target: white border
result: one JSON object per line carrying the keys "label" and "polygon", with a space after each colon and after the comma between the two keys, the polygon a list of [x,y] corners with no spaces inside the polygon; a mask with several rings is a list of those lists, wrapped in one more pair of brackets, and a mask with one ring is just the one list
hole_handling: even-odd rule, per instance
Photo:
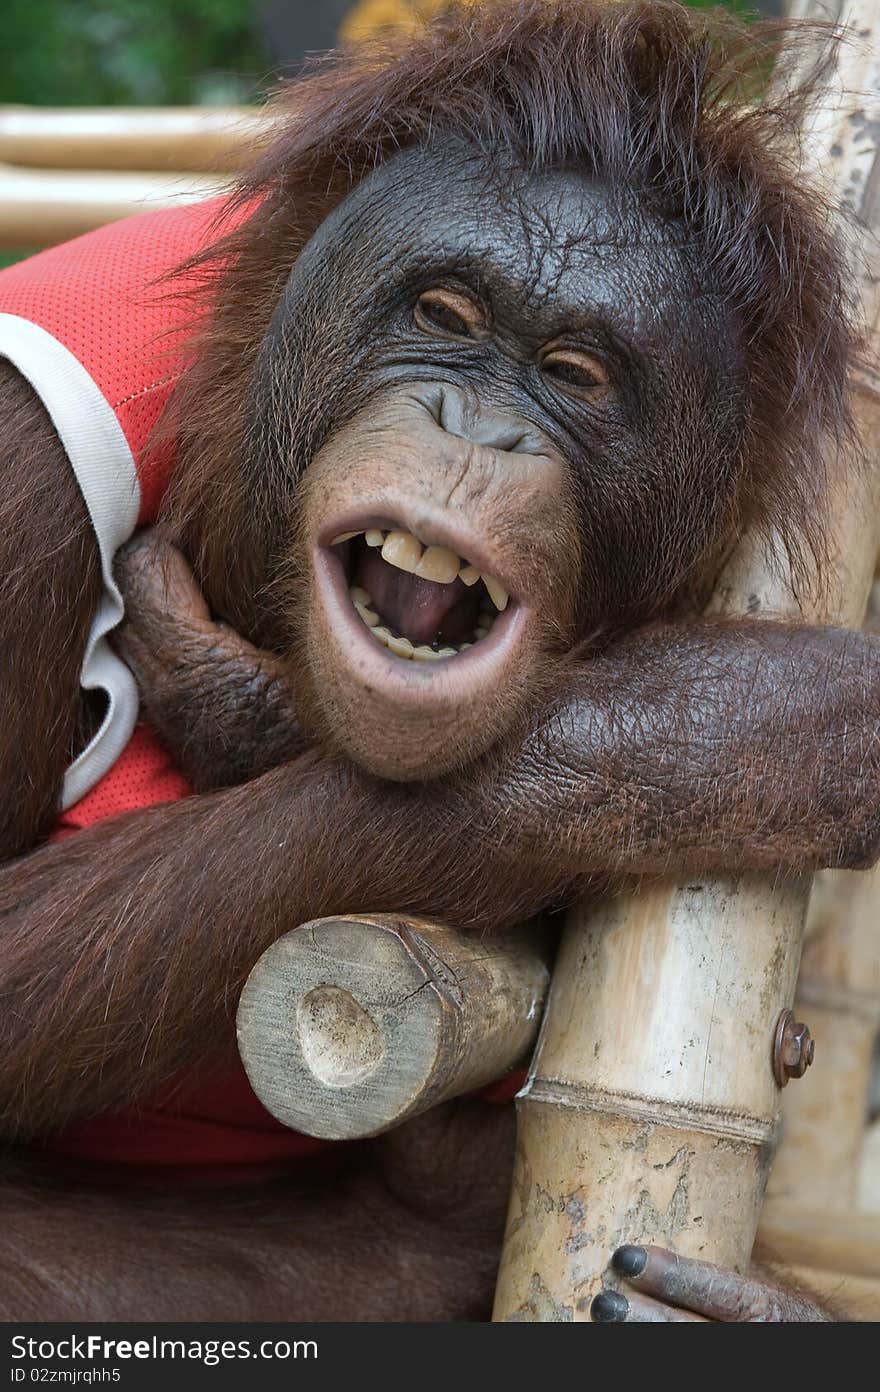
{"label": "white border", "polygon": [[131,737],[138,715],[138,691],[132,674],[110,646],[106,636],[122,619],[125,605],[111,573],[114,553],[135,531],[140,508],[140,489],[133,457],[116,413],[86,370],[65,346],[40,326],[18,316],[0,312],[0,356],[9,360],[34,388],[52,419],[80,486],[98,539],[103,577],[103,592],[86,645],[80,682],[85,690],[104,690],[109,701],[100,729],[66,772],[60,806],[65,811],[92,789],[115,764]]}

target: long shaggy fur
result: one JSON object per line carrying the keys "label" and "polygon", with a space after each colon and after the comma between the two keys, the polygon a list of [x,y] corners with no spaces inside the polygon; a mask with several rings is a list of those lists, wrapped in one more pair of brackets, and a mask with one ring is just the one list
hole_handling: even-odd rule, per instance
{"label": "long shaggy fur", "polygon": [[[239,186],[229,212],[246,220],[197,260],[211,313],[167,425],[179,441],[180,467],[169,510],[173,530],[182,537],[210,596],[229,585],[229,556],[238,554],[242,584],[247,584],[246,545],[235,529],[254,510],[241,464],[245,432],[243,379],[252,379],[258,348],[291,266],[303,245],[334,205],[377,164],[401,147],[459,137],[487,153],[538,171],[569,163],[636,195],[653,214],[679,220],[700,248],[740,319],[747,348],[750,410],[733,508],[739,525],[781,537],[799,584],[821,573],[828,463],[847,428],[846,376],[854,345],[847,285],[828,207],[803,176],[796,134],[830,43],[830,31],[764,24],[747,27],[723,14],[698,14],[663,0],[610,4],[595,0],[488,0],[478,6],[456,6],[420,32],[339,53],[281,92],[276,104],[277,134]],[[781,49],[791,69],[810,70],[806,81],[777,79],[763,96],[755,89]],[[799,62],[803,48],[818,45],[815,62]]]}

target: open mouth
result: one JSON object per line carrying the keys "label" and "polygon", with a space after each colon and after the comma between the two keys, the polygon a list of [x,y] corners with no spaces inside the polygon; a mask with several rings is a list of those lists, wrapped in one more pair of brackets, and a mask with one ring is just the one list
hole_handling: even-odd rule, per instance
{"label": "open mouth", "polygon": [[507,611],[511,596],[496,577],[483,571],[446,545],[425,545],[409,531],[387,527],[376,527],[343,533],[330,540],[331,553],[341,562],[351,604],[368,634],[393,656],[421,664],[453,658],[489,639],[499,615]]}

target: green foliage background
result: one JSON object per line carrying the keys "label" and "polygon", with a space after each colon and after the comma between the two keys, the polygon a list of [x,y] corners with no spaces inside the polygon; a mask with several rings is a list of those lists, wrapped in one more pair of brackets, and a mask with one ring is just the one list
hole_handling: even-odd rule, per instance
{"label": "green foliage background", "polygon": [[[0,101],[48,105],[169,104],[248,101],[258,95],[270,78],[270,61],[262,35],[259,0],[4,0],[0,7]],[[727,7],[747,11],[747,0],[729,0]],[[690,0],[698,8],[708,8],[718,0]],[[288,0],[293,12],[299,0]]]}
{"label": "green foliage background", "polygon": [[267,65],[258,23],[257,6],[250,0],[6,0],[2,8],[2,43],[0,47],[0,101],[49,105],[182,104],[247,100],[255,95]]}

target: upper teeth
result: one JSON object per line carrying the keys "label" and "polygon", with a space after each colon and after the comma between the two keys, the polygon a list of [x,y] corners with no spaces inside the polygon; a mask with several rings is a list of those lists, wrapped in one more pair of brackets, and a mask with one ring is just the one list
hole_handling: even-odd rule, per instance
{"label": "upper teeth", "polygon": [[[402,530],[369,529],[363,533],[367,546],[381,549],[382,558],[390,565],[436,583],[449,584],[460,578],[466,586],[471,586],[481,578],[496,609],[501,612],[506,609],[510,595],[494,576],[480,571],[447,546],[424,546],[413,534]],[[362,534],[357,532],[346,532],[334,538],[331,544],[336,545]]]}

